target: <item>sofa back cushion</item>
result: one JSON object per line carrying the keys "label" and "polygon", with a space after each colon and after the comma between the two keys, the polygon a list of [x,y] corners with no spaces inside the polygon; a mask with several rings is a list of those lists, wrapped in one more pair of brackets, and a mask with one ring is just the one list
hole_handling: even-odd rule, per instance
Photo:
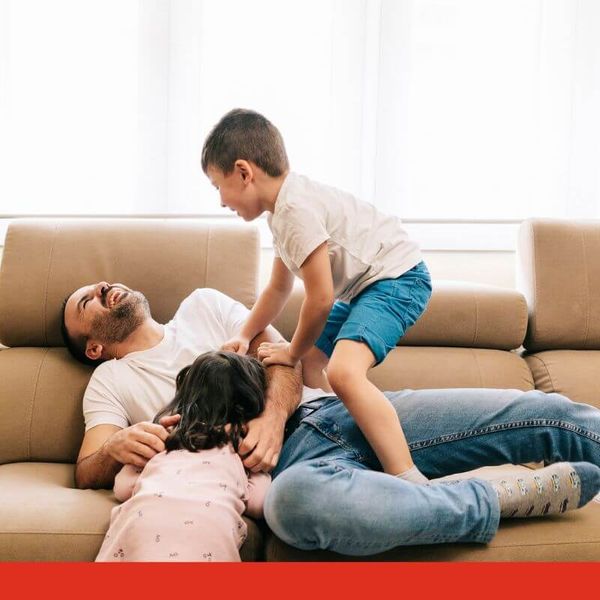
{"label": "sofa back cushion", "polygon": [[160,322],[167,322],[173,315],[182,300],[197,287],[213,287],[250,306],[255,301],[257,289],[258,233],[255,228],[239,226],[219,227],[208,225],[198,220],[170,219],[143,220],[139,219],[24,220],[12,222],[7,232],[0,276],[0,343],[9,346],[63,346],[60,330],[60,307],[65,297],[80,286],[99,281],[120,282],[144,293],[150,304],[153,317]]}
{"label": "sofa back cushion", "polygon": [[[399,346],[388,355],[383,363],[369,372],[369,378],[382,390],[465,387],[510,388],[528,390],[533,389],[533,379],[526,362],[513,350],[521,347],[527,327],[527,304],[522,294],[513,290],[461,282],[434,281],[433,295],[425,313],[399,342]],[[274,324],[289,340],[293,336],[304,295],[303,287],[297,284],[287,306]]]}
{"label": "sofa back cushion", "polygon": [[536,388],[549,393],[559,393],[576,401],[588,403],[600,407],[600,387],[598,375],[600,371],[600,221],[574,221],[543,219],[532,219],[524,222],[520,228],[518,253],[519,261],[519,285],[526,295],[529,306],[529,325],[524,345],[530,353],[525,357],[532,372]]}
{"label": "sofa back cushion", "polygon": [[524,222],[520,228],[518,249],[519,267],[519,286],[525,294],[529,307],[529,325],[524,346],[531,351],[564,349],[579,350],[600,350],[600,221],[570,221],[546,219],[531,219]]}
{"label": "sofa back cushion", "polygon": [[256,300],[259,254],[259,237],[255,227],[237,226],[215,227],[198,220],[173,219],[169,220],[112,219],[32,220],[15,220],[8,229],[0,270],[0,342],[10,348],[0,350],[0,463],[30,460],[72,462],[76,457],[83,434],[82,397],[92,370],[72,359],[64,347],[60,332],[61,311],[64,298],[78,287],[98,281],[119,282],[143,292],[149,301],[153,317],[160,322],[167,322],[173,315],[182,300],[199,286],[216,288],[249,306]]}
{"label": "sofa back cushion", "polygon": [[[397,344],[404,346],[438,346],[510,350],[518,348],[522,345],[527,327],[527,304],[523,294],[515,290],[465,282],[435,280],[433,284],[433,293],[426,311]],[[304,298],[304,290],[302,284],[296,284],[286,307],[274,324],[287,339],[291,339],[297,323],[301,305]]]}

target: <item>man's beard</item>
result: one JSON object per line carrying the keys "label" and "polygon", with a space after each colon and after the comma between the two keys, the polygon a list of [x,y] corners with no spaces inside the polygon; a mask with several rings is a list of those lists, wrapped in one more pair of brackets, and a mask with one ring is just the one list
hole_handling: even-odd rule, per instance
{"label": "man's beard", "polygon": [[137,291],[129,291],[128,295],[124,298],[107,314],[100,315],[96,316],[92,322],[89,338],[93,338],[98,340],[104,344],[114,344],[122,342],[142,324],[145,320],[151,316],[148,301],[142,293]]}

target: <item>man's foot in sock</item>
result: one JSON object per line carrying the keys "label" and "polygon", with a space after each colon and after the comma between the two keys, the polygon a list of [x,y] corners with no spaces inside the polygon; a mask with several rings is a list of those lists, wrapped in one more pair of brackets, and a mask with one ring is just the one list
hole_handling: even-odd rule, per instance
{"label": "man's foot in sock", "polygon": [[561,513],[584,506],[600,491],[600,468],[591,463],[583,462],[572,463],[564,462],[553,464],[542,469],[518,473],[513,476],[491,481],[498,496],[502,518],[519,518],[540,516]]}

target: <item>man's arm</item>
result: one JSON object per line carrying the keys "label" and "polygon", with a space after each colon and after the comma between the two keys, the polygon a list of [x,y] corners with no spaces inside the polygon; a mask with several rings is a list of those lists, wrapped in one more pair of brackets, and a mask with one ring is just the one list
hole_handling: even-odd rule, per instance
{"label": "man's arm", "polygon": [[117,425],[99,425],[86,432],[81,446],[75,470],[75,482],[77,487],[81,489],[91,488],[95,489],[112,487],[115,475],[123,465],[110,456],[106,450],[105,443],[113,434],[121,430]]}
{"label": "man's arm", "polygon": [[162,418],[159,424],[148,422],[141,422],[124,429],[114,425],[99,425],[88,430],[85,434],[77,461],[75,472],[75,482],[78,488],[82,489],[89,488],[112,488],[116,474],[124,464],[129,464],[143,468],[149,459],[165,449],[164,442],[168,435],[167,428],[179,421],[179,414]]}
{"label": "man's arm", "polygon": [[[240,445],[239,452],[243,459],[244,466],[254,472],[272,470],[277,463],[283,442],[285,423],[298,406],[301,398],[302,390],[301,363],[293,367],[277,365],[268,366],[266,370],[268,384],[265,411],[257,418],[248,423],[248,432]],[[259,345],[264,342],[281,342],[285,340],[273,327],[269,327],[252,340],[248,354],[252,356],[256,356]]]}

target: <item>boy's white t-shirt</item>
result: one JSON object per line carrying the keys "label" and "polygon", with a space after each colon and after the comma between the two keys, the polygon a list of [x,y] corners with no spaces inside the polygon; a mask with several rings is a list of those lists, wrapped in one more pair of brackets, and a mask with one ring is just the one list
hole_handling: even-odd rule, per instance
{"label": "boy's white t-shirt", "polygon": [[[245,306],[217,290],[206,288],[196,290],[182,302],[173,319],[164,326],[164,336],[160,343],[148,350],[132,352],[120,359],[110,360],[99,365],[92,374],[83,398],[83,408],[86,431],[100,424],[111,424],[123,428],[141,421],[152,421],[155,415],[171,401],[175,393],[175,379],[180,370],[191,363],[202,353],[217,350],[228,340],[239,332],[249,313]],[[324,390],[314,390],[305,387],[302,402],[328,395]]]}
{"label": "boy's white t-shirt", "polygon": [[349,193],[313,181],[304,176],[291,172],[287,176],[279,192],[273,213],[268,215],[268,222],[272,232],[275,256],[279,256],[289,270],[300,277],[300,268],[308,256],[323,242],[327,242],[336,298],[347,303],[369,285],[379,280],[398,277],[421,262],[422,256],[418,245],[410,239],[399,218],[381,213],[372,205],[356,198]]}

